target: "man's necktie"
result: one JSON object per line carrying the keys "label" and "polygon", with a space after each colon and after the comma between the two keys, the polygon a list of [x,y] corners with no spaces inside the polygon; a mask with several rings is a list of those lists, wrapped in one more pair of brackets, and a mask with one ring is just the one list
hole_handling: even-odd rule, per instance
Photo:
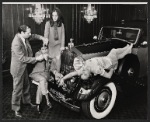
{"label": "man's necktie", "polygon": [[26,41],[25,39],[25,43],[26,47],[25,45],[27,54],[29,57],[28,45],[27,39]]}

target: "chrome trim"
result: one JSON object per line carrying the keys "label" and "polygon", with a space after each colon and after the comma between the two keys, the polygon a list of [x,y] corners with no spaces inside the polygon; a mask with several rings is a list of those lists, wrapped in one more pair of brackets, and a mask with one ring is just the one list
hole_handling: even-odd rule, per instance
{"label": "chrome trim", "polygon": [[101,27],[98,37],[98,40],[100,40],[100,35],[103,29],[103,27]]}
{"label": "chrome trim", "polygon": [[[71,103],[67,102],[68,99],[67,99],[64,97],[64,98],[59,97],[59,94],[63,94],[55,90],[55,89],[52,89],[51,87],[49,91],[52,91],[52,92],[49,92],[50,95],[53,100],[57,101],[57,102],[62,103],[62,105],[66,106],[68,108],[74,111],[79,112],[81,108],[80,107],[72,104]],[[54,92],[53,91],[54,91]],[[55,94],[56,93],[56,94]]]}
{"label": "chrome trim", "polygon": [[[98,41],[100,37],[99,37],[101,33],[103,28],[115,28],[119,29],[117,28],[122,29],[127,29],[138,30],[138,32],[135,42],[132,44],[136,44],[139,38],[141,30],[140,28],[136,28],[128,27],[123,27],[109,26],[103,26],[100,30],[98,38]],[[121,39],[119,40],[125,41],[127,40]],[[119,39],[118,37],[117,39]]]}

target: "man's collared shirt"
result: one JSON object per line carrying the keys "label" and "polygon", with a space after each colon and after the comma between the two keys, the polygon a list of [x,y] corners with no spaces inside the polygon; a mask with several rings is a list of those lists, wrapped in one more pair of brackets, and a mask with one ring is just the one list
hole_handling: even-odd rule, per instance
{"label": "man's collared shirt", "polygon": [[26,49],[27,49],[26,45],[25,38],[22,37],[20,33],[19,35],[24,44]]}

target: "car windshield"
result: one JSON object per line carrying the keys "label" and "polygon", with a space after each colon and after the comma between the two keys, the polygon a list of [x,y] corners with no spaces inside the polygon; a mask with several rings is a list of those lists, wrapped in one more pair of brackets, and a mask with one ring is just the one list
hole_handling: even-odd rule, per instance
{"label": "car windshield", "polygon": [[117,39],[130,42],[132,43],[136,43],[137,40],[140,32],[140,29],[139,28],[135,28],[121,27],[102,27],[101,31],[100,32],[99,37],[100,41],[102,39],[109,38],[113,39]]}

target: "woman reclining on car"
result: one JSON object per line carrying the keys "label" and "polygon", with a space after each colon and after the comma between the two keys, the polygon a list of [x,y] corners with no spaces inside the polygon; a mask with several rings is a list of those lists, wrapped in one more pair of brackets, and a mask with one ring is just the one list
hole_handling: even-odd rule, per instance
{"label": "woman reclining on car", "polygon": [[[59,85],[61,86],[64,85],[64,81],[74,76],[79,76],[82,78],[80,79],[87,80],[90,76],[92,72],[94,75],[98,75],[98,74],[106,78],[108,78],[110,79],[113,73],[113,71],[117,69],[118,64],[118,60],[123,58],[128,54],[130,54],[133,46],[133,44],[127,44],[126,46],[122,48],[112,49],[107,56],[100,57],[96,57],[89,59],[85,61],[80,57],[75,58],[74,62],[73,66],[74,64],[75,71],[70,73],[66,75],[59,81]],[[108,72],[104,70],[109,70]]]}

